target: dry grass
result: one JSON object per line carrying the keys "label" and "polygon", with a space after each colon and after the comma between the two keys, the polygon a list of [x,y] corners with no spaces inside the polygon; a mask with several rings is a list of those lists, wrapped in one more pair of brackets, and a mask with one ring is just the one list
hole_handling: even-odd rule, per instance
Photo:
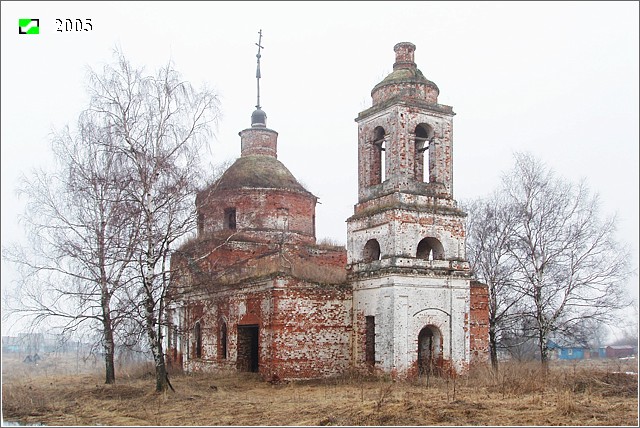
{"label": "dry grass", "polygon": [[[176,391],[156,395],[151,365],[120,371],[117,385],[104,385],[101,372],[93,372],[91,367],[67,367],[67,373],[57,374],[44,361],[37,367],[3,357],[2,417],[6,420],[53,425],[208,425],[340,425],[344,426],[381,425],[411,426],[424,425],[462,425],[523,426],[547,425],[638,426],[637,376],[624,374],[629,371],[637,372],[637,364],[591,367],[578,365],[554,366],[550,374],[543,374],[537,365],[503,364],[499,376],[486,369],[478,369],[468,376],[448,379],[430,377],[428,387],[425,379],[401,382],[363,377],[355,373],[332,379],[274,384],[263,382],[255,375],[242,373],[174,375],[171,381]],[[58,370],[64,370],[63,363],[57,362]]]}

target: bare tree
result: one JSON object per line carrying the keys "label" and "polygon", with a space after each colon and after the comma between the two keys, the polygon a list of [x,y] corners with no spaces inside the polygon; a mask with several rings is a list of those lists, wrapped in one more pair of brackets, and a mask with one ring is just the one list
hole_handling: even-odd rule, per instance
{"label": "bare tree", "polygon": [[53,319],[62,320],[63,333],[75,331],[84,324],[98,322],[100,326],[102,347],[105,358],[106,384],[115,382],[114,352],[115,346],[114,330],[123,315],[123,302],[119,298],[119,290],[126,285],[132,252],[128,242],[135,240],[136,230],[128,226],[124,213],[127,181],[117,157],[108,150],[110,134],[90,121],[83,114],[78,123],[78,131],[75,135],[67,128],[53,137],[52,146],[56,165],[53,171],[37,170],[29,178],[23,177],[17,193],[27,197],[26,213],[21,219],[29,235],[29,246],[15,245],[4,250],[4,258],[17,264],[22,275],[18,294],[8,301],[8,312],[30,317],[36,323]]}
{"label": "bare tree", "polygon": [[612,345],[632,345],[638,348],[639,319],[640,321],[638,306],[638,301],[635,299],[628,309],[624,322],[619,323],[615,326],[615,330],[610,332],[610,334]]}
{"label": "bare tree", "polygon": [[163,391],[169,386],[165,363],[163,345],[165,307],[169,282],[169,259],[173,246],[194,229],[196,219],[194,197],[204,175],[200,166],[200,150],[219,112],[217,97],[209,90],[196,91],[188,82],[184,82],[171,64],[160,69],[156,75],[144,75],[143,70],[133,68],[121,53],[117,53],[117,63],[113,66],[106,66],[101,73],[91,72],[91,116],[109,130],[113,137],[110,149],[121,157],[128,174],[127,194],[133,205],[130,220],[139,233],[138,239],[132,243],[137,273],[137,295],[132,295],[144,327],[156,366],[156,391]]}
{"label": "bare tree", "polygon": [[475,276],[482,282],[487,284],[489,293],[489,334],[490,356],[491,363],[494,370],[498,370],[498,350],[500,346],[504,347],[507,343],[501,340],[503,331],[511,331],[513,327],[515,306],[521,301],[522,295],[514,286],[515,272],[514,260],[510,250],[516,219],[514,211],[499,192],[495,192],[486,199],[478,199],[471,202],[464,208],[468,211],[467,232],[467,253]]}
{"label": "bare tree", "polygon": [[515,154],[515,168],[504,176],[502,190],[509,206],[514,208],[517,221],[512,233],[510,251],[515,263],[515,287],[524,295],[529,308],[520,315],[532,321],[527,323],[535,331],[541,363],[546,366],[549,359],[547,341],[551,335],[573,338],[585,322],[591,323],[595,321],[609,323],[615,320],[616,310],[627,305],[624,289],[625,281],[630,275],[629,263],[630,257],[629,250],[615,240],[616,218],[612,217],[600,219],[598,197],[591,195],[584,182],[573,184],[560,178],[540,161],[527,154]]}
{"label": "bare tree", "polygon": [[532,326],[532,321],[530,318],[521,316],[520,314],[527,312],[523,309],[513,307],[512,310],[513,316],[508,324],[501,329],[500,347],[506,351],[511,358],[519,362],[533,361],[539,356],[535,334],[535,330]]}

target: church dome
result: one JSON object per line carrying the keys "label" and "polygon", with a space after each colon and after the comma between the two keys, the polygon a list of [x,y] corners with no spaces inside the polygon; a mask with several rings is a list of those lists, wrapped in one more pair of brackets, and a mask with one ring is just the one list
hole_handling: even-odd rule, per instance
{"label": "church dome", "polygon": [[223,190],[247,188],[263,188],[292,190],[302,192],[309,193],[296,179],[283,163],[271,156],[257,155],[241,156],[228,168],[214,185],[215,190]]}

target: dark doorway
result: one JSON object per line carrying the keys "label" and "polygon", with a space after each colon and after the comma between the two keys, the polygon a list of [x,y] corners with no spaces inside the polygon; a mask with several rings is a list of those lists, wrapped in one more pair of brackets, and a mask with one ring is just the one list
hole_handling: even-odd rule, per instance
{"label": "dark doorway", "polygon": [[258,372],[259,366],[259,327],[256,325],[245,325],[241,326],[238,326],[238,349],[237,362],[236,366],[239,371]]}
{"label": "dark doorway", "polygon": [[434,374],[437,350],[437,338],[430,327],[425,327],[419,332],[418,343],[418,359],[419,375],[429,375]]}
{"label": "dark doorway", "polygon": [[375,316],[365,316],[366,323],[365,330],[365,360],[368,366],[375,366]]}

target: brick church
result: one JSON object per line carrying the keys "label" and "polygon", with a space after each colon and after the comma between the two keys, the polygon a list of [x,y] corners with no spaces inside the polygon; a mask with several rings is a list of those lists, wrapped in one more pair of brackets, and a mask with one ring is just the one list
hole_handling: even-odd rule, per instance
{"label": "brick church", "polygon": [[438,104],[439,88],[416,67],[413,43],[396,43],[394,70],[371,90],[372,106],[358,114],[358,193],[353,215],[347,219],[347,247],[317,244],[315,230],[316,196],[304,188],[277,157],[277,131],[267,128],[267,117],[259,102],[251,118],[251,127],[240,132],[241,156],[212,184],[196,196],[198,219],[197,237],[179,248],[172,256],[171,302],[167,310],[167,361],[188,371],[229,370],[257,372],[265,379],[305,379],[335,376],[354,369],[403,378],[447,371],[463,373],[474,363],[488,361],[487,287],[474,281],[465,253],[465,216],[453,197],[452,133],[454,112],[450,106]]}

